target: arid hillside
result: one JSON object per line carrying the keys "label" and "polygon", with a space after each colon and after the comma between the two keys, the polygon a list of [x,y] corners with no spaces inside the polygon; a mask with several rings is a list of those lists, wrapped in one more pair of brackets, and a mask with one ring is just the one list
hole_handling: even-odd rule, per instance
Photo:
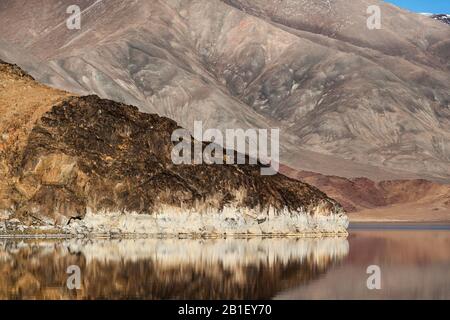
{"label": "arid hillside", "polygon": [[[282,162],[296,169],[353,178],[363,176],[377,181],[389,179],[422,178],[449,182],[450,142],[450,26],[426,16],[410,13],[382,1],[362,0],[355,1],[277,0],[196,0],[78,1],[82,17],[80,31],[66,28],[67,8],[73,2],[50,0],[27,11],[27,0],[3,0],[0,5],[0,57],[10,56],[39,80],[52,86],[83,94],[93,93],[105,98],[137,106],[143,111],[169,117],[190,130],[195,120],[201,120],[210,128],[256,128],[279,127],[282,133]],[[378,4],[382,15],[381,30],[367,29],[367,7]]]}
{"label": "arid hillside", "polygon": [[318,188],[341,203],[348,212],[351,222],[365,221],[380,222],[398,221],[409,222],[450,222],[450,185],[424,180],[389,180],[376,182],[366,178],[355,178],[351,179],[334,176],[326,176],[321,174],[303,171],[299,172],[283,165],[281,172],[286,175],[312,185]]}

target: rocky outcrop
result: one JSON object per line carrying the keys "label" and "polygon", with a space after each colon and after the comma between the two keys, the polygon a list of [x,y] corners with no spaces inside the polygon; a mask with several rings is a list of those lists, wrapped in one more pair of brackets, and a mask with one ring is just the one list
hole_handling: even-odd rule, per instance
{"label": "rocky outcrop", "polygon": [[[16,105],[15,112],[19,114],[31,109],[33,122],[16,119],[13,125],[18,126],[23,122],[25,131],[7,139],[4,145],[5,150],[14,147],[14,152],[0,153],[3,166],[2,197],[2,208],[6,215],[19,219],[29,225],[37,222],[65,227],[66,232],[85,233],[200,234],[228,234],[345,233],[347,220],[339,204],[314,187],[278,174],[274,176],[260,176],[261,165],[174,165],[170,155],[174,144],[171,140],[172,132],[179,127],[174,121],[154,114],[142,113],[135,107],[92,96],[78,97],[55,91],[54,103],[35,108],[28,106],[29,100],[42,90],[48,90],[47,99],[51,98],[51,89],[38,85],[14,66],[2,64],[4,90],[0,93],[1,109],[9,109],[7,97],[9,90],[23,91],[20,103]],[[3,132],[11,132],[6,125],[0,128]],[[2,120],[9,125],[6,116]]]}

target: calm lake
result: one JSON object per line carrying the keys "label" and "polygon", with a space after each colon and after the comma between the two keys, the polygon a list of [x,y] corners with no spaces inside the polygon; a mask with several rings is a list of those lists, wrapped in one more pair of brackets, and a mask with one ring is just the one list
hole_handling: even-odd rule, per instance
{"label": "calm lake", "polygon": [[[450,299],[450,226],[413,226],[356,225],[352,227],[348,238],[303,239],[284,238],[274,239],[253,238],[247,239],[196,240],[182,239],[48,240],[20,240],[0,239],[0,299],[238,299]],[[374,265],[380,268],[381,290],[369,290],[367,286],[367,268]],[[75,274],[66,272],[70,266],[80,269],[80,290],[67,288],[68,279]]]}

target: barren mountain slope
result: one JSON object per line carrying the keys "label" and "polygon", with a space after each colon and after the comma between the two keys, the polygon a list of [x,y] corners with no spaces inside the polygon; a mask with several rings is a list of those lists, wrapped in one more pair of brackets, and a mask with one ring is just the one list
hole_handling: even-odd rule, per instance
{"label": "barren mountain slope", "polygon": [[[374,1],[312,1],[239,0],[99,1],[82,1],[82,30],[67,30],[65,23],[68,1],[47,0],[37,12],[23,10],[25,0],[5,0],[0,5],[0,25],[5,31],[0,37],[21,47],[53,66],[74,85],[62,87],[81,93],[92,92],[104,97],[136,105],[142,110],[168,116],[190,129],[195,120],[204,120],[207,126],[221,128],[278,127],[282,129],[282,162],[296,168],[349,177],[366,176],[374,179],[423,177],[439,180],[450,180],[450,73],[449,69],[450,35],[448,26],[432,19],[403,11],[393,6],[377,1],[382,10],[382,30],[368,30],[366,26],[366,8]],[[47,78],[47,83],[61,87]]]}
{"label": "barren mountain slope", "polygon": [[283,165],[281,171],[285,175],[313,185],[340,202],[349,213],[349,217],[351,222],[364,221],[379,221],[450,222],[450,185],[423,180],[390,180],[375,182],[366,178],[356,178],[350,179],[334,176],[328,176],[316,173],[303,171],[299,172]]}

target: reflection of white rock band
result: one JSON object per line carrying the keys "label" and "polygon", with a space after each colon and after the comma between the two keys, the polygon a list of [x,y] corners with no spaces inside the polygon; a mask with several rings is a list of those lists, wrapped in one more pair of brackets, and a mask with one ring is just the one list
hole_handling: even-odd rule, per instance
{"label": "reflection of white rock band", "polygon": [[246,265],[262,263],[272,265],[276,263],[300,262],[306,259],[318,266],[343,259],[349,252],[348,241],[344,238],[325,238],[321,239],[313,238],[273,238],[269,239],[257,238],[249,239],[134,239],[90,240],[74,239],[61,242],[41,241],[37,243],[11,242],[9,246],[5,245],[9,240],[0,241],[0,256],[6,260],[8,256],[12,255],[29,246],[37,246],[43,254],[50,254],[56,250],[61,254],[66,254],[80,253],[85,257],[88,264],[94,261],[107,262],[130,261],[134,262],[144,259],[152,259],[154,263],[160,264],[165,266],[200,265],[219,263],[226,268],[231,268],[237,265]]}

